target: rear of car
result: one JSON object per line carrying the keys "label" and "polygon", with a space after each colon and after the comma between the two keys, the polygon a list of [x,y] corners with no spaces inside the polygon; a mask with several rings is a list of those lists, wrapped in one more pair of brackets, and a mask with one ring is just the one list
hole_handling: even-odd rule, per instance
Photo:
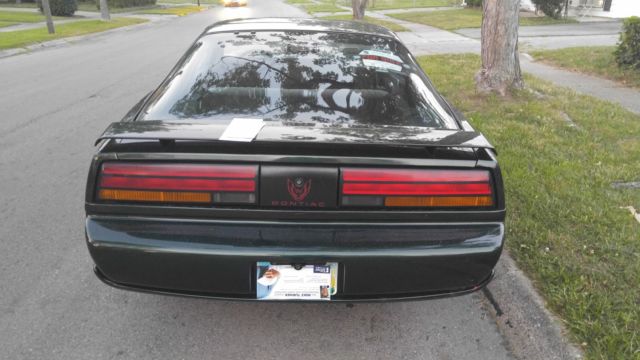
{"label": "rear of car", "polygon": [[475,290],[488,283],[503,246],[505,205],[500,171],[491,145],[452,110],[394,35],[379,28],[358,24],[300,20],[263,19],[222,23],[207,30],[194,44],[160,86],[136,106],[122,122],[112,124],[100,138],[100,147],[92,163],[86,190],[86,235],[96,274],[109,285],[134,290],[229,299],[333,300],[340,301],[406,299],[460,294]]}

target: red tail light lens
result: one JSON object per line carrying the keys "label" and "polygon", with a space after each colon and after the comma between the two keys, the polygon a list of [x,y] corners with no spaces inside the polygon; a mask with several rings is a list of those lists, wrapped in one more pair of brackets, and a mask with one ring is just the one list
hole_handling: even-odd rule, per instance
{"label": "red tail light lens", "polygon": [[489,172],[485,170],[428,170],[406,169],[375,169],[341,168],[341,205],[346,206],[415,207],[485,207],[494,205],[492,186]]}
{"label": "red tail light lens", "polygon": [[256,200],[256,185],[258,169],[257,165],[219,165],[197,164],[135,163],[131,162],[107,162],[102,165],[98,182],[98,196],[99,200],[168,203],[228,204],[232,203],[247,204],[254,204]]}

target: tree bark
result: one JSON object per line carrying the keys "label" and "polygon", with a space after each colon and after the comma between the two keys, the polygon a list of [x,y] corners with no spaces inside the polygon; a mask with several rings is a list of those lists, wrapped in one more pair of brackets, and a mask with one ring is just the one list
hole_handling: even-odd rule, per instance
{"label": "tree bark", "polygon": [[51,8],[50,7],[49,0],[42,0],[43,15],[44,14],[45,15],[46,23],[49,35],[50,34],[54,34],[55,32],[54,24],[52,18]]}
{"label": "tree bark", "polygon": [[352,0],[353,19],[356,20],[361,20],[364,18],[365,10],[368,0]]}
{"label": "tree bark", "polygon": [[520,4],[520,0],[483,0],[483,15],[481,35],[481,49],[482,67],[475,77],[477,89],[482,92],[496,92],[503,96],[507,95],[511,89],[523,87],[523,83],[518,52],[518,23]]}
{"label": "tree bark", "polygon": [[104,21],[110,21],[110,14],[107,0],[99,0],[99,4],[101,13],[101,19]]}

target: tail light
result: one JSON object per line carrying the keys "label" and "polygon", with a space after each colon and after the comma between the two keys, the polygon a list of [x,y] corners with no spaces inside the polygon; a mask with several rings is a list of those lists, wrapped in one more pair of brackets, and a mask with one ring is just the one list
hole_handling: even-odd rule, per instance
{"label": "tail light", "polygon": [[256,186],[258,167],[253,165],[215,165],[193,164],[144,163],[124,162],[107,162],[102,164],[98,182],[97,196],[99,200],[106,201],[169,203],[217,204],[256,204]]}
{"label": "tail light", "polygon": [[377,169],[341,168],[341,205],[345,206],[384,207],[485,207],[494,205],[493,193],[489,172],[485,170],[425,170],[403,169]]}

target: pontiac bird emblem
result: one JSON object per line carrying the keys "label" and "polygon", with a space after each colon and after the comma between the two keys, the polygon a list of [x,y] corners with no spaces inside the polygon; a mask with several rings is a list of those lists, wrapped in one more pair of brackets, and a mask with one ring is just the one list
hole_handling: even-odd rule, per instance
{"label": "pontiac bird emblem", "polygon": [[309,193],[311,189],[311,179],[305,180],[301,177],[297,177],[292,181],[289,177],[287,180],[287,185],[288,191],[292,198],[296,201],[303,201]]}

